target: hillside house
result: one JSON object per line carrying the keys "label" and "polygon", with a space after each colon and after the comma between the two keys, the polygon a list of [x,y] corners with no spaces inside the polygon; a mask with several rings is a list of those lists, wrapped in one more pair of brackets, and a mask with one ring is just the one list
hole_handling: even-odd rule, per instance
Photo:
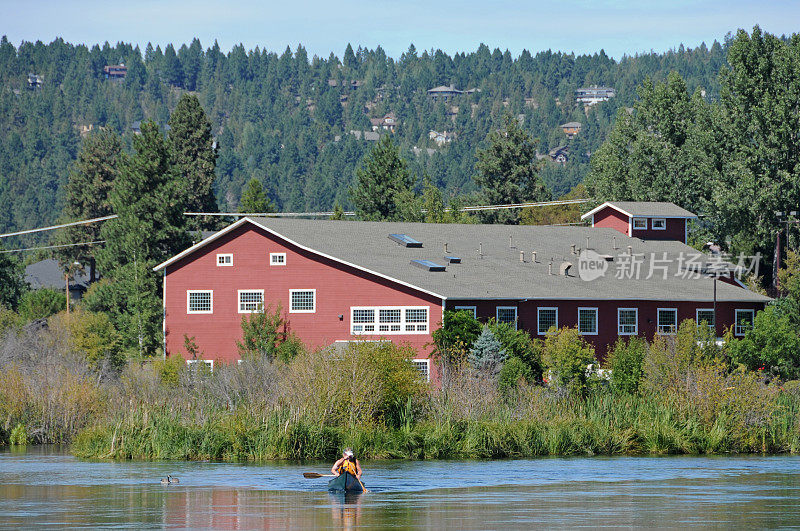
{"label": "hillside house", "polygon": [[31,73],[29,73],[27,77],[28,88],[33,90],[41,88],[44,82],[44,76]]}
{"label": "hillside house", "polygon": [[441,132],[433,131],[433,130],[429,132],[429,139],[433,141],[440,146],[451,142],[455,139],[456,135],[454,132],[450,132],[446,131]]}
{"label": "hillside house", "polygon": [[566,136],[571,139],[572,138],[579,133],[582,127],[582,122],[569,122],[561,125],[560,127]]}
{"label": "hillside house", "polygon": [[380,118],[374,118],[370,119],[371,125],[373,131],[386,130],[394,134],[397,124],[397,120],[394,113],[389,113]]}
{"label": "hillside house", "polygon": [[[691,252],[703,260],[710,259],[680,241],[629,237],[612,228],[564,226],[522,226],[341,221],[245,217],[154,268],[164,275],[164,339],[167,355],[184,355],[184,336],[193,337],[207,361],[233,362],[239,359],[236,343],[241,337],[241,318],[264,307],[281,305],[289,329],[311,348],[362,340],[390,340],[410,344],[418,353],[415,363],[429,375],[435,373],[429,359],[433,331],[440,326],[444,310],[466,310],[484,321],[493,318],[528,331],[535,337],[543,338],[552,327],[577,327],[601,356],[620,336],[673,334],[681,320],[690,319],[711,323],[719,336],[731,325],[740,336],[751,326],[755,314],[769,299],[735,283],[719,282],[681,270],[679,257]],[[647,261],[657,256],[658,274],[645,275]],[[641,275],[626,274],[629,264],[642,264]],[[593,261],[589,278],[584,273],[584,261]]]}
{"label": "hillside house", "polygon": [[[25,282],[34,290],[46,288],[61,291],[65,291],[67,284],[66,274],[57,259],[45,259],[29,265],[25,267],[24,278]],[[79,300],[88,288],[91,283],[90,273],[88,268],[76,271],[69,280],[69,287],[70,299],[74,301]]]}
{"label": "hillside house", "polygon": [[592,86],[587,88],[581,88],[575,91],[576,101],[579,103],[583,103],[590,106],[602,102],[607,101],[611,98],[615,97],[615,88]]}
{"label": "hillside house", "polygon": [[455,97],[464,93],[464,92],[455,88],[453,84],[449,86],[439,86],[427,91],[427,93],[430,99],[435,102],[451,102]]}
{"label": "hillside house", "polygon": [[122,63],[115,65],[109,65],[105,66],[103,70],[105,79],[118,80],[124,80],[127,74],[127,67]]}

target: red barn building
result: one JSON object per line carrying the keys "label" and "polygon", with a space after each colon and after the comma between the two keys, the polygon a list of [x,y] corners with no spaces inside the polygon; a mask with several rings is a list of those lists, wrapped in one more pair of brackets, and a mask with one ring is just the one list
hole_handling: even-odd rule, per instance
{"label": "red barn building", "polygon": [[696,215],[669,202],[606,202],[583,215],[581,219],[591,219],[592,227],[612,228],[628,236],[651,240],[672,240],[686,243],[688,235],[688,220],[697,218]]}
{"label": "red barn building", "polygon": [[419,352],[418,366],[427,371],[432,331],[440,325],[444,309],[470,310],[481,320],[495,319],[511,323],[541,338],[552,327],[577,326],[602,356],[618,336],[668,334],[685,318],[715,323],[718,336],[732,324],[742,335],[757,312],[769,299],[734,283],[716,282],[697,273],[708,257],[678,241],[654,240],[623,236],[613,228],[404,223],[258,218],[243,218],[154,268],[164,273],[164,337],[166,353],[184,355],[184,334],[195,339],[206,360],[221,362],[237,361],[242,317],[262,306],[281,304],[290,329],[312,348],[347,341],[381,338],[408,343]]}

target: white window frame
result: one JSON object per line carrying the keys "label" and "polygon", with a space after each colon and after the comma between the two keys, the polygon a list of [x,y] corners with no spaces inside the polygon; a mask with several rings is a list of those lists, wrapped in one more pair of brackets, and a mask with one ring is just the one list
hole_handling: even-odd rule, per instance
{"label": "white window frame", "polygon": [[[745,335],[747,330],[751,329],[753,327],[755,316],[755,310],[751,309],[735,309],[734,331],[734,335],[740,337]],[[751,314],[750,326],[746,329],[739,326],[739,314]]]}
{"label": "white window frame", "polygon": [[[415,359],[410,360],[414,366],[424,377],[426,382],[430,382],[430,359],[413,358]],[[422,364],[426,365],[424,371],[418,366]]]}
{"label": "white window frame", "polygon": [[[430,306],[352,306],[350,309],[350,331],[352,335],[373,335],[377,336],[392,335],[427,335],[431,332],[430,328],[431,310]],[[373,322],[359,323],[353,323],[353,315],[355,310],[369,310],[374,312],[374,318]],[[381,310],[400,310],[400,321],[393,323],[380,323],[380,314]],[[406,310],[426,310],[426,322],[406,322]],[[380,325],[399,325],[399,330],[380,330]],[[372,326],[373,330],[364,331],[363,326]],[[353,326],[361,326],[363,330],[355,330]],[[407,326],[414,326],[415,330],[406,330]]]}
{"label": "white window frame", "polygon": [[540,314],[541,310],[554,310],[556,318],[554,326],[558,330],[558,307],[538,307],[537,310],[537,335],[546,335],[549,329],[547,330],[542,330],[540,327],[541,322],[540,321]]}
{"label": "white window frame", "polygon": [[191,367],[193,365],[201,363],[206,364],[209,368],[212,373],[214,369],[214,360],[199,359],[195,359],[193,360],[186,360],[186,362],[187,366]]}
{"label": "white window frame", "polygon": [[[578,307],[577,320],[579,331],[581,335],[598,335],[599,325],[599,309],[596,307]],[[580,331],[580,316],[582,311],[593,311],[595,316],[594,325],[594,332],[588,332]]]}
{"label": "white window frame", "polygon": [[[219,267],[233,267],[233,253],[221,253],[216,255],[216,265]],[[229,263],[220,262],[220,259],[229,259]]]}
{"label": "white window frame", "polygon": [[[506,321],[500,321],[499,316],[500,310],[514,310],[514,317],[513,324],[515,331],[518,327],[518,306],[496,306],[496,312],[495,319],[497,323],[504,322]],[[511,322],[507,324],[512,324]]]}
{"label": "white window frame", "polygon": [[[287,260],[286,253],[269,253],[269,266],[286,266]],[[282,262],[275,260],[280,260],[282,257]]]}
{"label": "white window frame", "polygon": [[[213,314],[213,290],[187,290],[187,314]],[[210,294],[210,310],[190,310],[190,298],[191,294],[196,294],[199,293],[205,293]]]}
{"label": "white window frame", "polygon": [[[289,313],[316,313],[316,289],[289,289]],[[294,293],[298,293],[301,292],[312,292],[312,303],[313,309],[309,310],[305,309],[301,310],[297,310],[292,308],[293,301],[292,297]]]}
{"label": "white window frame", "polygon": [[[632,308],[629,307],[625,308],[618,308],[618,327],[617,331],[618,335],[638,335],[638,308]],[[631,326],[627,324],[623,325],[620,321],[621,313],[624,311],[631,311],[635,312],[635,323],[633,324],[634,328],[632,332],[630,331],[623,331],[622,326]]]}
{"label": "white window frame", "polygon": [[[651,221],[651,230],[666,230],[667,228],[667,222],[666,218],[652,218]],[[661,227],[656,226],[656,222],[660,222],[664,225]]]}
{"label": "white window frame", "polygon": [[[648,226],[648,218],[638,217],[634,217],[632,223],[632,228],[635,230],[647,230]],[[643,226],[637,226],[637,222],[643,222]]]}
{"label": "white window frame", "polygon": [[[263,312],[265,307],[264,294],[264,289],[242,289],[237,291],[237,306],[239,314],[247,314],[259,312]],[[242,307],[241,295],[244,293],[261,293],[261,310],[243,310]]]}
{"label": "white window frame", "polygon": [[[713,308],[696,308],[696,323],[699,327],[704,320],[699,317],[700,312],[708,312],[712,314],[712,321],[715,317]],[[708,323],[709,329],[716,330],[715,323]]]}
{"label": "white window frame", "polygon": [[454,309],[455,311],[464,310],[471,310],[473,314],[473,318],[477,318],[477,307],[475,306],[455,306]]}
{"label": "white window frame", "polygon": [[[678,315],[677,308],[657,308],[656,333],[660,335],[673,335],[677,332],[678,324]],[[662,331],[661,326],[660,320],[660,316],[662,312],[672,312],[675,316],[675,322],[673,330],[668,332]]]}

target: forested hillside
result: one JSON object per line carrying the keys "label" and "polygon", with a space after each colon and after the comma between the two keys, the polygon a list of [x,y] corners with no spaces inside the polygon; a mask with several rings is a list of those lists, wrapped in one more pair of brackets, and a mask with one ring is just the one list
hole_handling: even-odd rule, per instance
{"label": "forested hillside", "polygon": [[[371,131],[370,119],[394,113],[397,123],[393,137],[419,183],[425,174],[448,195],[468,193],[474,189],[475,153],[507,112],[518,119],[533,137],[540,139],[539,153],[568,144],[570,152],[567,164],[548,163],[541,174],[553,195],[565,194],[588,173],[588,155],[601,146],[620,107],[631,107],[636,99],[636,88],[647,76],[663,81],[672,70],[684,77],[688,89],[705,88],[707,98],[715,99],[719,92],[718,74],[726,59],[725,44],[629,57],[614,61],[602,52],[586,57],[549,51],[534,54],[524,51],[519,57],[482,45],[474,52],[448,55],[439,50],[417,51],[412,45],[400,58],[389,58],[382,49],[347,48],[342,57],[309,57],[303,46],[280,53],[237,46],[225,54],[216,44],[205,50],[200,42],[141,50],[126,43],[89,47],[57,40],[49,44],[25,42],[16,47],[4,37],[0,43],[0,206],[0,231],[28,228],[56,220],[61,215],[68,172],[79,151],[82,132],[110,127],[123,135],[126,151],[131,148],[134,127],[149,118],[164,126],[183,92],[195,92],[212,122],[219,153],[214,191],[221,209],[237,208],[243,186],[254,177],[261,181],[278,210],[292,211],[331,209],[336,201],[345,208],[352,207],[347,191],[359,161],[375,143],[349,131]],[[588,108],[575,102],[574,90],[591,84],[616,88],[616,97]],[[433,102],[426,91],[440,85],[480,90],[455,97],[450,103]],[[128,67],[125,80],[106,79],[103,67],[122,63]],[[569,140],[558,125],[574,120],[583,124],[580,134]],[[432,131],[456,133],[452,141],[438,146],[428,135]],[[39,86],[29,84],[29,74],[39,75]]]}

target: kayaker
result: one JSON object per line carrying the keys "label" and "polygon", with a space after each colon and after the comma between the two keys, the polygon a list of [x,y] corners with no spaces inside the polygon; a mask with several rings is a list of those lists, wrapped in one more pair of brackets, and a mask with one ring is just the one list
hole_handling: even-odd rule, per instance
{"label": "kayaker", "polygon": [[341,458],[335,462],[331,470],[334,475],[339,476],[342,472],[347,472],[355,476],[356,478],[360,479],[362,472],[359,461],[354,457],[354,453],[350,447],[344,450],[342,458]]}

